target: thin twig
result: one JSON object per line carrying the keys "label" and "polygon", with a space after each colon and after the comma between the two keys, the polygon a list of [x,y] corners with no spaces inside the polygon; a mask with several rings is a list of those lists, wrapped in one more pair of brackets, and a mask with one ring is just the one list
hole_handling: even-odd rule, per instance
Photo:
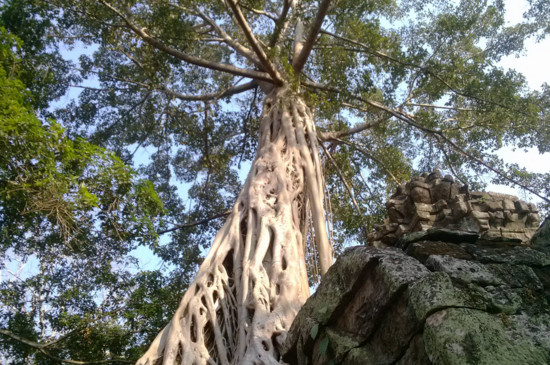
{"label": "thin twig", "polygon": [[208,223],[209,222],[216,219],[228,216],[232,211],[231,210],[227,210],[227,211],[209,217],[198,221],[182,224],[177,225],[171,228],[157,232],[160,235],[175,231],[180,229],[192,227]]}
{"label": "thin twig", "polygon": [[[325,154],[329,160],[333,165],[335,169],[350,197],[352,201],[354,207],[358,215],[362,221],[363,214],[358,203],[355,198],[352,188],[347,181],[343,175],[343,173],[340,169],[338,165],[330,153],[322,143],[320,144]],[[366,228],[362,223],[363,232],[366,238],[368,232]]]}

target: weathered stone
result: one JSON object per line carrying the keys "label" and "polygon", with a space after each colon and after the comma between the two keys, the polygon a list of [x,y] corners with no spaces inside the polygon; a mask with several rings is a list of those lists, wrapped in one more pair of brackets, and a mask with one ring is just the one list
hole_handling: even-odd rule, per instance
{"label": "weathered stone", "polygon": [[396,223],[386,223],[384,226],[387,232],[393,232],[397,230],[399,225]]}
{"label": "weathered stone", "polygon": [[445,242],[437,241],[422,241],[418,242],[411,243],[407,248],[406,253],[411,256],[417,259],[424,264],[430,255],[444,255],[449,256],[460,259],[465,259],[467,260],[472,259],[472,256],[468,253],[461,247],[455,244]]}
{"label": "weathered stone", "polygon": [[450,308],[439,311],[427,318],[423,336],[427,354],[432,363],[453,365],[474,364],[512,365],[521,364],[547,364],[550,359],[548,349],[537,346],[524,337],[512,338],[510,332],[505,324],[506,320],[502,316],[500,317],[476,310],[461,308]]}
{"label": "weathered stone", "polygon": [[543,285],[531,267],[523,265],[514,265],[506,263],[501,264],[490,264],[486,265],[489,269],[492,272],[510,287],[513,288],[528,288],[534,290],[543,290]]}
{"label": "weathered stone", "polygon": [[427,179],[425,180],[429,182],[437,179],[441,179],[441,173],[438,169],[434,169],[434,171],[428,175]]}
{"label": "weathered stone", "polygon": [[475,218],[472,216],[467,216],[460,220],[458,226],[457,224],[457,229],[461,231],[476,233],[478,233],[481,231],[479,221]]}
{"label": "weathered stone", "polygon": [[455,218],[461,218],[468,213],[468,206],[466,202],[462,201],[458,201],[452,205],[452,213]]}
{"label": "weathered stone", "polygon": [[502,209],[502,205],[501,201],[497,201],[489,200],[487,201],[486,201],[482,204],[484,205],[486,210],[492,212],[501,211]]}
{"label": "weathered stone", "polygon": [[367,347],[360,347],[352,349],[348,352],[346,357],[342,364],[351,365],[377,365],[369,348]]}
{"label": "weathered stone", "polygon": [[515,222],[519,220],[520,218],[519,214],[515,213],[508,212],[504,212],[506,223],[507,221],[507,224],[511,222]]}
{"label": "weathered stone", "polygon": [[534,213],[538,213],[538,209],[536,205],[537,204],[531,203],[529,203],[527,204],[530,211],[530,212]]}
{"label": "weathered stone", "polygon": [[410,189],[431,189],[445,183],[456,186],[440,176],[424,174],[424,178],[418,178],[403,186],[403,194],[392,196],[386,207],[400,214],[392,214],[368,236],[369,242],[381,246],[393,245],[404,249],[407,254],[394,248],[379,249],[360,247],[348,249],[324,277],[316,293],[306,302],[289,331],[282,353],[283,360],[290,364],[324,365],[447,364],[550,364],[550,224],[548,220],[533,238],[530,248],[527,240],[535,231],[534,227],[538,218],[532,206],[510,195],[480,192],[468,193],[467,186],[460,189],[460,194],[452,199],[439,200],[433,204],[413,202]]}
{"label": "weathered stone", "polygon": [[540,219],[537,213],[529,213],[527,216],[525,224],[526,227],[538,228],[540,224]]}
{"label": "weathered stone", "polygon": [[310,335],[314,326],[325,326],[330,324],[338,331],[355,333],[362,338],[368,336],[375,327],[376,319],[394,295],[402,290],[408,283],[429,274],[428,270],[416,260],[407,256],[403,252],[393,249],[379,249],[362,246],[358,246],[346,250],[324,277],[315,294],[308,299],[296,317],[288,334],[284,350],[291,359],[294,355],[294,360],[286,360],[291,363],[296,363],[296,359],[298,346],[302,348],[312,348],[313,340]]}
{"label": "weathered stone", "polygon": [[514,265],[526,265],[532,267],[541,267],[550,265],[550,256],[542,252],[526,247],[517,246],[509,247],[500,247],[492,248],[469,244],[464,244],[463,246],[474,258],[476,260],[482,263],[508,263]]}
{"label": "weathered stone", "polygon": [[418,211],[430,213],[434,212],[434,206],[433,208],[432,204],[418,203],[414,203],[414,208]]}
{"label": "weathered stone", "polygon": [[503,232],[502,227],[501,229],[495,230],[493,235],[493,231],[484,232],[480,237],[476,243],[477,245],[491,247],[511,247],[520,245],[524,241],[519,238],[510,237],[510,232]]}
{"label": "weathered stone", "polygon": [[431,197],[433,202],[436,202],[440,200],[446,200],[450,199],[450,195],[451,183],[449,182],[443,181],[438,184],[431,187],[430,192]]}
{"label": "weathered stone", "polygon": [[515,205],[513,201],[508,199],[506,199],[502,201],[503,208],[504,210],[513,211],[515,210]]}
{"label": "weathered stone", "polygon": [[519,200],[514,202],[515,206],[517,212],[522,213],[529,213],[530,211],[528,204],[526,202],[520,201]]}
{"label": "weathered stone", "polygon": [[454,199],[459,193],[459,188],[456,183],[455,185],[453,182],[450,187],[449,199]]}
{"label": "weathered stone", "polygon": [[477,219],[482,220],[488,220],[490,217],[488,213],[487,212],[479,211],[472,211],[472,216]]}
{"label": "weathered stone", "polygon": [[487,308],[489,312],[496,313],[503,313],[507,315],[515,314],[522,305],[522,301],[521,296],[509,288],[498,287],[490,286],[477,288],[484,293],[484,296],[487,300]]}
{"label": "weathered stone", "polygon": [[454,285],[449,275],[443,272],[435,272],[420,279],[409,285],[408,294],[408,310],[412,310],[414,321],[424,321],[429,314],[437,310],[449,307],[466,307],[480,309],[485,309],[485,301],[476,293],[459,288]]}
{"label": "weathered stone", "polygon": [[430,204],[431,203],[431,199],[430,192],[428,189],[420,188],[421,187],[416,187],[411,189],[411,196],[414,202]]}
{"label": "weathered stone", "polygon": [[411,188],[418,187],[426,189],[430,190],[429,189],[431,188],[431,184],[426,183],[422,181],[414,180],[410,182],[410,186]]}
{"label": "weathered stone", "polygon": [[441,211],[442,209],[447,208],[448,204],[446,200],[438,200],[433,206],[433,212],[436,213]]}
{"label": "weathered stone", "polygon": [[425,265],[432,270],[444,272],[448,274],[452,279],[467,283],[475,283],[486,286],[487,285],[499,285],[503,282],[498,278],[484,266],[475,262],[458,259],[449,256],[433,255],[426,260]]}
{"label": "weathered stone", "polygon": [[425,350],[425,347],[422,334],[417,334],[411,341],[407,350],[403,356],[395,365],[415,365],[419,364],[430,365],[432,364]]}

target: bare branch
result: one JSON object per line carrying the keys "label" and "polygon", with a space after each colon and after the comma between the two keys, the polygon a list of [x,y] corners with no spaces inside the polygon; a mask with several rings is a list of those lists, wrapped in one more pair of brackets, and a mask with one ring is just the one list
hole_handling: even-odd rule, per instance
{"label": "bare branch", "polygon": [[309,32],[303,44],[303,48],[297,58],[294,59],[292,65],[294,69],[295,74],[300,73],[304,66],[310,54],[314,44],[321,29],[322,24],[331,4],[331,0],[322,0],[319,5],[319,9],[315,18],[309,28]]}
{"label": "bare branch", "polygon": [[210,61],[186,54],[170,47],[166,45],[157,39],[147,34],[145,28],[140,28],[132,22],[122,13],[104,0],[97,0],[121,18],[126,23],[127,27],[147,43],[154,47],[183,61],[202,67],[214,70],[264,81],[271,83],[278,83],[277,80],[273,80],[268,73],[252,70],[239,68],[234,66]]}
{"label": "bare branch", "polygon": [[180,224],[168,229],[157,232],[160,235],[175,231],[180,229],[187,228],[204,224],[216,219],[228,216],[228,215],[233,211],[229,210],[222,213],[217,214],[201,220],[199,221],[184,224]]}
{"label": "bare branch", "polygon": [[283,82],[279,73],[273,64],[268,58],[266,54],[258,41],[254,35],[239,6],[235,0],[226,0],[235,16],[237,22],[239,26],[243,32],[249,44],[253,50],[256,54],[260,62],[263,66],[266,71],[272,78],[270,81],[278,85],[282,85]]}
{"label": "bare branch", "polygon": [[475,109],[467,108],[454,107],[446,106],[442,106],[429,104],[415,103],[405,103],[405,105],[413,106],[417,106],[421,107],[439,109],[444,109],[462,111],[476,111]]}

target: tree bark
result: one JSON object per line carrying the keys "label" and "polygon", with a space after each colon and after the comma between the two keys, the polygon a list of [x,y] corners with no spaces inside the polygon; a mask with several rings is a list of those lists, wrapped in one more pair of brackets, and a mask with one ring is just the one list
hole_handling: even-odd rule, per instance
{"label": "tree bark", "polygon": [[212,247],[200,268],[194,282],[185,294],[172,320],[159,334],[145,355],[137,363],[141,365],[166,364],[200,365],[205,364],[278,364],[280,347],[295,316],[309,295],[309,289],[305,261],[305,238],[303,232],[308,214],[312,215],[322,275],[332,263],[332,249],[327,238],[323,205],[323,182],[312,113],[300,97],[283,87],[275,89],[265,100],[262,114],[257,155],[244,186],[225,224],[215,237]]}

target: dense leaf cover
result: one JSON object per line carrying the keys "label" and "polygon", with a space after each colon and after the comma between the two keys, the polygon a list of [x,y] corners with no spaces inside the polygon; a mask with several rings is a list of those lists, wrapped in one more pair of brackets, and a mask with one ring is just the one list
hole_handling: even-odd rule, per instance
{"label": "dense leaf cover", "polygon": [[[506,25],[504,1],[382,0],[298,1],[240,0],[238,8],[252,32],[244,32],[231,1],[210,0],[11,0],[2,2],[0,22],[16,39],[3,32],[2,65],[2,149],[14,159],[2,161],[2,195],[2,230],[10,230],[0,238],[4,253],[38,258],[41,274],[3,288],[1,301],[6,304],[0,327],[38,344],[64,338],[52,345],[59,358],[89,361],[121,357],[134,358],[169,318],[220,222],[219,218],[232,205],[241,187],[240,175],[254,157],[261,104],[269,85],[284,82],[303,96],[315,112],[326,181],[327,215],[336,249],[360,240],[383,218],[386,195],[416,172],[440,168],[476,189],[490,181],[521,186],[543,199],[540,207],[548,209],[550,194],[547,174],[534,174],[500,159],[495,150],[507,145],[550,152],[550,87],[545,83],[538,91],[530,90],[521,74],[497,65],[504,56],[521,54],[526,38],[542,39],[549,33],[548,0],[531,0],[523,23]],[[139,244],[151,247],[162,260],[174,269],[168,272],[137,272],[124,269],[131,250]],[[303,22],[308,36],[323,4],[330,4],[320,27],[309,42],[313,48],[303,67],[296,67],[293,51],[296,28]],[[57,362],[36,348],[4,335],[12,361]],[[41,324],[38,306],[26,304],[31,294],[49,295],[47,324]],[[69,89],[80,90],[79,97],[55,110],[46,108]],[[62,59],[60,45],[89,50],[73,62]],[[123,163],[139,165],[140,176],[134,175]],[[163,217],[153,223],[152,217],[162,204]],[[33,112],[44,118],[55,117],[57,122],[35,119]],[[47,206],[48,197],[65,206]],[[14,192],[14,183],[25,184],[25,189]],[[156,246],[155,232],[166,238]],[[315,252],[310,251],[311,265],[315,266]],[[188,188],[185,200],[177,193]],[[14,41],[20,43],[13,56]]]}

